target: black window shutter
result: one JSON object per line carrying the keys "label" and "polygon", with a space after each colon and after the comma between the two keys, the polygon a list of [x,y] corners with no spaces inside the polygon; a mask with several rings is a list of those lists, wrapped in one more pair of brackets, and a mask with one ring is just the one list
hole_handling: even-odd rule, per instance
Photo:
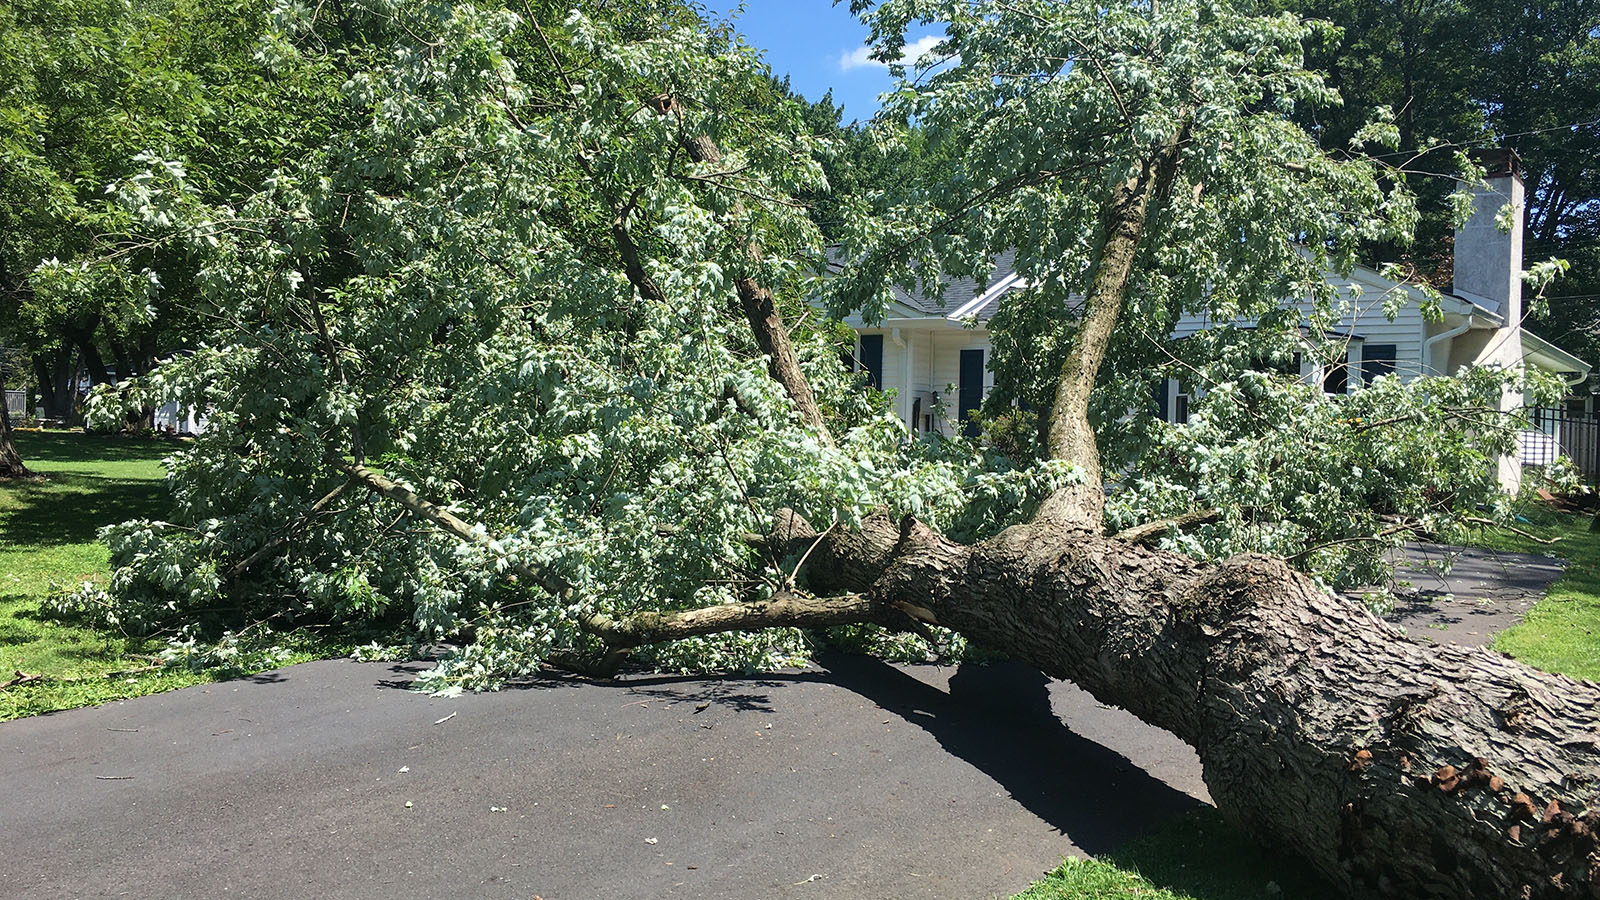
{"label": "black window shutter", "polygon": [[1323,382],[1323,389],[1326,394],[1345,394],[1348,389],[1348,365],[1343,359],[1331,364],[1326,371]]}
{"label": "black window shutter", "polygon": [[963,433],[970,437],[976,437],[979,431],[976,421],[971,418],[971,413],[981,408],[983,400],[984,368],[984,349],[963,349],[960,354],[958,405],[958,420],[965,423]]}
{"label": "black window shutter", "polygon": [[868,372],[868,382],[873,388],[882,389],[883,366],[883,335],[861,335],[861,343],[860,362],[863,371]]}

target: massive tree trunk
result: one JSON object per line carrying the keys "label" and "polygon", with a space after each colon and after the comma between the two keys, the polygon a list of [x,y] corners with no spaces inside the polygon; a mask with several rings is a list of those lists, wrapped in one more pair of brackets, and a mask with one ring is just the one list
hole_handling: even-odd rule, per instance
{"label": "massive tree trunk", "polygon": [[[1538,671],[1492,652],[1418,643],[1356,605],[1328,595],[1280,560],[1246,556],[1216,567],[1109,538],[1048,524],[1018,526],[975,546],[958,545],[915,522],[876,519],[857,532],[834,531],[818,541],[806,566],[811,589],[865,597],[878,621],[895,612],[953,628],[984,647],[1005,652],[1176,734],[1198,750],[1209,790],[1220,808],[1262,842],[1302,857],[1341,888],[1355,895],[1455,898],[1586,898],[1600,896],[1600,745],[1600,686]],[[797,550],[815,541],[803,525],[787,537]]]}

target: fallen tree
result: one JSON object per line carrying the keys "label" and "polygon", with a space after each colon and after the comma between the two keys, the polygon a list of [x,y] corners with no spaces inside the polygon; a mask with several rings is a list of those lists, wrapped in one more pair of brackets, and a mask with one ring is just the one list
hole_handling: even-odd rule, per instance
{"label": "fallen tree", "polygon": [[[857,531],[824,537],[812,554],[816,587],[858,593],[881,611],[909,611],[1036,666],[1179,736],[1197,749],[1215,803],[1265,843],[1304,859],[1351,894],[1421,897],[1592,897],[1600,877],[1597,853],[1600,687],[1537,671],[1494,653],[1414,641],[1358,606],[1332,596],[1277,559],[1241,556],[1218,567],[1051,524],[1017,526],[976,545],[959,545],[913,522],[877,519]],[[790,540],[809,542],[802,525]]]}
{"label": "fallen tree", "polygon": [[[1200,4],[887,2],[869,18],[884,58],[897,59],[914,19],[945,21],[960,64],[901,94],[900,108],[955,152],[950,169],[906,198],[895,220],[860,218],[838,255],[850,263],[819,291],[835,311],[882,315],[892,282],[931,284],[927,272],[981,273],[991,253],[1012,247],[1031,287],[995,317],[997,410],[1016,397],[1037,411],[1030,458],[1006,459],[957,439],[906,443],[903,426],[851,384],[823,330],[791,326],[776,296],[823,262],[791,190],[816,185],[811,146],[789,107],[761,105],[753,57],[698,28],[574,14],[558,26],[533,10],[396,10],[338,24],[404,50],[346,85],[371,122],[285,174],[238,213],[195,204],[169,166],[123,190],[201,252],[215,341],[111,399],[211,407],[211,427],[175,463],[179,523],[133,522],[114,530],[112,598],[120,623],[201,619],[226,604],[282,618],[407,614],[422,639],[470,634],[475,642],[425,677],[430,687],[487,687],[552,661],[605,673],[636,650],[657,665],[723,668],[780,663],[804,649],[803,628],[857,625],[929,635],[943,628],[1074,682],[1195,745],[1217,804],[1262,840],[1297,854],[1350,893],[1442,897],[1594,897],[1596,688],[1490,655],[1414,643],[1278,559],[1242,554],[1217,563],[1148,545],[1185,524],[1225,529],[1230,510],[1210,508],[1106,536],[1108,477],[1125,508],[1139,492],[1102,453],[1148,383],[1173,317],[1185,309],[1262,317],[1261,339],[1300,340],[1300,315],[1274,314],[1290,290],[1314,297],[1313,327],[1339,318],[1326,272],[1351,265],[1362,240],[1404,229],[1411,217],[1404,189],[1383,190],[1376,161],[1328,156],[1282,115],[1281,105],[1330,100],[1319,79],[1300,68],[1304,23]],[[1418,405],[1387,415],[1382,449],[1441,454],[1429,465],[1382,464],[1414,483],[1448,468],[1447,491],[1421,490],[1390,527],[1444,529],[1492,491],[1486,461],[1506,447],[1516,423],[1494,410],[1503,376],[1492,374],[1468,428],[1443,428]],[[1359,546],[1325,510],[1273,519],[1314,567],[1324,546]],[[316,14],[268,44],[279,66],[318,64]],[[1374,441],[1367,427],[1317,419],[1342,442]],[[1437,382],[1393,400],[1424,405],[1452,390]],[[1216,383],[1216,410],[1249,393]]]}

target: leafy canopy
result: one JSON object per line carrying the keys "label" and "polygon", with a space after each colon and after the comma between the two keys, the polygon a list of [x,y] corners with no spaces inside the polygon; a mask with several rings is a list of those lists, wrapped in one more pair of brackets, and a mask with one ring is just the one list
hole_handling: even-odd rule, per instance
{"label": "leafy canopy", "polygon": [[[823,265],[816,229],[795,197],[824,187],[803,108],[775,96],[755,52],[726,31],[640,7],[590,14],[368,1],[354,21],[329,22],[321,8],[281,5],[260,53],[284,74],[342,62],[330,32],[374,48],[341,84],[341,130],[300,159],[288,160],[238,205],[209,202],[180,161],[155,161],[114,188],[127,213],[195,262],[196,303],[211,326],[197,349],[154,370],[122,402],[174,401],[211,410],[208,431],[173,459],[174,522],[131,522],[108,533],[118,567],[107,598],[88,588],[60,604],[147,629],[188,621],[191,634],[227,624],[222,609],[244,607],[281,623],[403,616],[422,640],[471,640],[429,675],[431,686],[490,687],[563,651],[593,649],[584,618],[746,601],[793,589],[802,559],[772,559],[759,536],[782,508],[845,529],[876,508],[913,514],[959,539],[978,539],[1027,518],[1037,500],[1076,475],[1071,461],[1008,458],[960,440],[911,440],[873,396],[857,392],[820,329],[796,328],[801,368],[823,399],[837,441],[819,441],[772,378],[736,303],[737,278],[797,291]],[[1309,27],[1289,16],[1255,17],[1218,1],[1161,4],[885,2],[867,18],[888,58],[913,18],[946,21],[958,64],[899,94],[890,113],[920,122],[949,168],[908,184],[894,216],[871,216],[887,197],[844,198],[846,275],[811,286],[833,311],[882,312],[887,282],[981,270],[990,254],[1014,246],[1032,289],[994,322],[999,406],[1016,397],[1038,408],[1073,331],[1072,303],[1095,264],[1106,197],[1154,145],[1183,130],[1181,172],[1152,214],[1100,405],[1107,434],[1143,389],[1172,318],[1190,308],[1226,317],[1269,314],[1284,296],[1316,297],[1319,323],[1337,316],[1322,273],[1351,266],[1360,240],[1405,229],[1413,215],[1405,193],[1380,189],[1372,164],[1327,159],[1285,115],[1297,104],[1334,100],[1300,55]],[[692,639],[653,651],[661,666],[767,666],[804,652],[802,635],[785,630]],[[378,469],[471,525],[467,541],[432,527],[347,477],[354,463]],[[1507,432],[1488,418],[1482,430],[1433,433],[1456,448],[1439,465],[1481,460]],[[1295,419],[1329,442],[1349,431],[1331,413]],[[1164,485],[1111,511],[1126,520],[1160,506]],[[1274,551],[1319,541],[1314,511]],[[686,147],[704,137],[721,148],[716,162],[696,162]],[[1235,453],[1230,477],[1265,472],[1261,459]],[[1233,441],[1221,404],[1205,442]],[[1266,392],[1268,407],[1293,410],[1304,395]],[[1282,336],[1299,324],[1267,315]]]}

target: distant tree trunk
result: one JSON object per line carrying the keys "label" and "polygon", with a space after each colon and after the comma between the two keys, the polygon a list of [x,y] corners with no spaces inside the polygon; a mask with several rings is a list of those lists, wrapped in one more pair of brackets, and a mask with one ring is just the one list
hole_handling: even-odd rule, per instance
{"label": "distant tree trunk", "polygon": [[[140,375],[148,375],[158,365],[157,352],[157,343],[154,335],[147,333],[141,337],[138,349],[138,370]],[[154,430],[156,407],[147,405],[140,409],[141,427],[148,430]]]}
{"label": "distant tree trunk", "polygon": [[35,355],[33,364],[45,418],[65,421],[71,420],[73,412],[72,350],[66,346],[51,353],[40,353]]}
{"label": "distant tree trunk", "polygon": [[[88,376],[91,390],[96,387],[113,383],[113,377],[96,343],[93,331],[86,329],[70,332],[69,336],[78,350],[79,365]],[[74,424],[84,423],[86,416],[86,411],[77,392],[77,377],[73,381],[74,408],[73,413]]]}
{"label": "distant tree trunk", "polygon": [[[119,383],[126,384],[131,379],[147,374],[153,367],[154,361],[153,340],[143,335],[139,340],[131,345],[118,342],[112,344],[112,352],[117,365]],[[124,414],[123,429],[129,433],[154,430],[155,407],[149,406],[128,409]]]}
{"label": "distant tree trunk", "polygon": [[77,332],[72,335],[73,341],[78,349],[81,364],[88,374],[92,387],[112,383],[113,379],[111,373],[90,332]]}
{"label": "distant tree trunk", "polygon": [[0,370],[0,479],[28,477],[33,474],[25,466],[12,441],[12,425],[8,405],[4,402],[5,384],[4,372]]}

